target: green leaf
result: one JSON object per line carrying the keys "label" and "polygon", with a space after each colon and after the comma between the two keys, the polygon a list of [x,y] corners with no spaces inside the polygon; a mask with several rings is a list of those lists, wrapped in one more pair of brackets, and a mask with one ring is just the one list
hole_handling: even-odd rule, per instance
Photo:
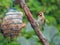
{"label": "green leaf", "polygon": [[34,38],[26,39],[25,37],[21,37],[16,40],[22,45],[36,45],[36,40],[32,39]]}
{"label": "green leaf", "polygon": [[57,37],[54,37],[52,43],[53,41],[54,45],[60,45],[60,36],[55,36]]}
{"label": "green leaf", "polygon": [[43,33],[46,39],[48,39],[48,40],[50,43],[55,36],[56,34],[57,36],[58,30],[55,26],[51,25],[49,25],[45,24]]}

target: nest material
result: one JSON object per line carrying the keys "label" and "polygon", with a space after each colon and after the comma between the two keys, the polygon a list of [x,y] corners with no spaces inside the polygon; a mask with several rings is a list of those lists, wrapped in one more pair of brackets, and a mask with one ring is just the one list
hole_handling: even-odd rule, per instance
{"label": "nest material", "polygon": [[8,37],[13,38],[17,36],[19,36],[19,35],[21,28],[25,27],[25,24],[22,22],[23,14],[22,12],[17,12],[13,10],[8,12],[7,11],[5,18],[4,16],[3,21],[1,25],[2,30],[3,34],[4,37]]}
{"label": "nest material", "polygon": [[20,31],[22,27],[20,26],[23,24],[17,24],[11,23],[13,22],[9,20],[5,20],[5,22],[4,20],[1,26],[3,33],[4,36],[7,37],[13,38],[17,36],[19,36]]}

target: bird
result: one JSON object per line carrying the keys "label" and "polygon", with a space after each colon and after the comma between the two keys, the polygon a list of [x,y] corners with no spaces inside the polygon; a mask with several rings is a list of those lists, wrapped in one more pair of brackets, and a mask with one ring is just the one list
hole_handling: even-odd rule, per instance
{"label": "bird", "polygon": [[45,20],[44,12],[39,12],[38,16],[38,20],[37,18],[39,26],[41,29],[42,30],[44,30]]}

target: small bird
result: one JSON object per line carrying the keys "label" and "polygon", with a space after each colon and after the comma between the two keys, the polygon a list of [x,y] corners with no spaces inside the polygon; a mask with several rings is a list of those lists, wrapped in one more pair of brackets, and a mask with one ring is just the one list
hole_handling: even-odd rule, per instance
{"label": "small bird", "polygon": [[39,12],[38,17],[38,22],[40,29],[41,27],[43,31],[44,30],[45,20],[44,12]]}

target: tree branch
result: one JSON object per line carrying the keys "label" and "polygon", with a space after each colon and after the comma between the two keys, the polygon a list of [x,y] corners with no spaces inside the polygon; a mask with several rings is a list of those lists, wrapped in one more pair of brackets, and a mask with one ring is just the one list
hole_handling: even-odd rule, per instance
{"label": "tree branch", "polygon": [[31,25],[34,30],[41,41],[44,45],[49,45],[48,41],[44,38],[44,37],[37,24],[34,20],[34,19],[30,11],[25,2],[25,0],[17,0],[20,5],[21,3],[21,5],[24,10],[26,14],[27,18]]}

